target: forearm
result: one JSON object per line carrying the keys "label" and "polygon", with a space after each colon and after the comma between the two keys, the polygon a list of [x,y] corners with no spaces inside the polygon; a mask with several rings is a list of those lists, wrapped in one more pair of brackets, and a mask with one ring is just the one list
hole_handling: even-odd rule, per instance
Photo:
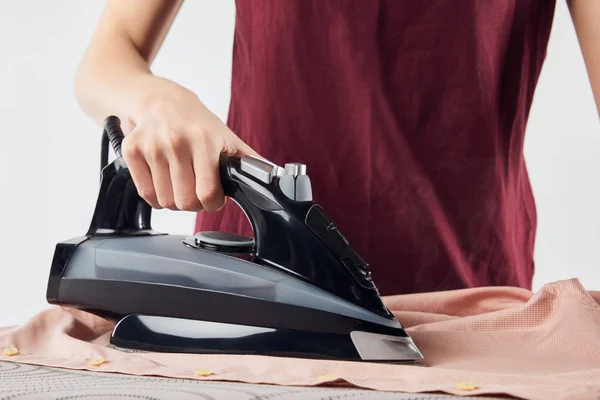
{"label": "forearm", "polygon": [[97,46],[89,50],[84,57],[80,65],[75,78],[75,92],[77,100],[82,109],[100,124],[107,115],[118,115],[126,125],[129,119],[134,120],[137,106],[141,101],[140,96],[145,96],[144,81],[151,80],[152,76],[148,63],[143,60],[132,45],[121,38],[117,38],[105,46]]}
{"label": "forearm", "polygon": [[600,115],[600,23],[600,1],[594,0],[567,0],[580,45],[597,107]]}
{"label": "forearm", "polygon": [[153,76],[150,67],[182,2],[173,0],[130,0],[126,2],[119,0],[109,0],[100,20],[98,27],[81,61],[75,77],[75,95],[82,109],[97,122],[101,123],[107,115],[117,115],[121,119],[126,130],[131,128],[143,104],[153,97],[165,91],[172,83]]}

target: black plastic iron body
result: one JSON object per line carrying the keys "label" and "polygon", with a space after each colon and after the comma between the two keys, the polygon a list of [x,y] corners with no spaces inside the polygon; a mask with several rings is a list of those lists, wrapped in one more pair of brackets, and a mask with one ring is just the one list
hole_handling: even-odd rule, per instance
{"label": "black plastic iron body", "polygon": [[[120,334],[110,339],[114,345],[132,348],[190,352],[196,344],[203,351],[292,355],[361,360],[348,334],[358,330],[398,337],[409,337],[402,328],[394,328],[319,310],[222,292],[152,283],[97,279],[78,279],[63,276],[71,258],[81,243],[92,240],[118,240],[125,237],[162,234],[151,229],[151,208],[139,195],[124,160],[119,157],[102,169],[100,191],[90,227],[85,236],[62,242],[56,246],[47,289],[47,302],[79,308],[119,322]],[[295,202],[284,195],[279,188],[277,175],[267,184],[242,171],[240,158],[233,157],[221,165],[221,182],[226,195],[236,202],[248,216],[255,236],[253,262],[294,276],[389,320],[395,318],[383,304],[365,263],[352,248],[319,206],[312,202]],[[169,334],[166,327],[174,318],[197,324],[196,328],[202,330],[202,324],[209,328],[214,324],[229,324],[239,329],[235,340],[188,337]],[[304,344],[289,345],[300,337]],[[165,328],[162,333],[157,332],[157,325]],[[247,313],[248,308],[262,312]],[[153,338],[150,343],[139,338]],[[310,330],[305,329],[309,320]]]}
{"label": "black plastic iron body", "polygon": [[[277,176],[270,184],[265,184],[245,175],[240,169],[240,158],[231,158],[221,167],[221,179],[225,194],[239,204],[250,220],[255,236],[254,262],[282,270],[382,316],[393,318],[388,309],[384,306],[367,269],[367,265],[352,249],[333,223],[325,214],[320,207],[312,202],[294,202],[281,193],[277,185]],[[128,169],[122,158],[118,158],[103,169],[99,196],[87,237],[119,237],[160,234],[151,230],[151,208],[138,194]],[[57,288],[52,287],[62,275],[63,262],[67,261],[62,253],[63,244],[59,244],[53,262],[48,291],[48,301],[59,300],[49,294],[58,292]]]}

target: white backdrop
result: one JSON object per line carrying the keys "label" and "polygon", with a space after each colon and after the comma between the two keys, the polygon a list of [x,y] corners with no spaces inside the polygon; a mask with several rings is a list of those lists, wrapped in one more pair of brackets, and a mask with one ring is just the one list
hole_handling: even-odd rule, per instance
{"label": "white backdrop", "polygon": [[[45,306],[45,288],[54,245],[59,241],[85,233],[95,204],[98,181],[100,129],[78,109],[73,95],[72,82],[77,64],[93,31],[104,1],[46,0],[0,0],[0,141],[0,249],[0,326],[19,323]],[[535,289],[548,282],[576,277],[589,289],[600,290],[600,126],[582,58],[564,0],[558,0],[558,7],[547,60],[536,95],[526,138],[526,155],[538,205],[539,225],[536,252]],[[235,9],[233,0],[196,0],[185,3],[155,63],[154,71],[194,90],[212,110],[225,120],[229,98],[231,48]],[[193,230],[194,215],[190,213],[155,212],[154,224],[157,229],[177,233],[189,233]]]}

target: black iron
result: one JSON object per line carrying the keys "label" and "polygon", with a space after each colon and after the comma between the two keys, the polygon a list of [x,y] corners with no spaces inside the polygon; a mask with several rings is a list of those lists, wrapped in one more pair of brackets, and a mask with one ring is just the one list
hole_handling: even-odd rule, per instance
{"label": "black iron", "polygon": [[[241,207],[251,223],[255,238],[207,235],[204,239],[161,234],[151,228],[151,208],[139,195],[120,150],[124,137],[116,117],[106,119],[102,142],[100,191],[90,227],[84,236],[59,243],[56,248],[47,289],[47,300],[51,303],[81,308],[118,322],[110,342],[119,347],[164,351],[244,353],[324,358],[390,360],[383,346],[402,346],[394,360],[420,358],[420,354],[402,327],[383,303],[369,273],[367,264],[352,248],[320,206],[307,199],[306,180],[297,188],[299,201],[290,194],[288,172],[272,164],[273,170],[251,172],[247,163],[261,160],[230,157],[220,165],[221,184],[226,195]],[[117,157],[112,163],[108,163],[108,145],[109,141]],[[369,342],[368,333],[382,336],[372,346]],[[161,258],[167,265],[163,269],[156,264]]]}

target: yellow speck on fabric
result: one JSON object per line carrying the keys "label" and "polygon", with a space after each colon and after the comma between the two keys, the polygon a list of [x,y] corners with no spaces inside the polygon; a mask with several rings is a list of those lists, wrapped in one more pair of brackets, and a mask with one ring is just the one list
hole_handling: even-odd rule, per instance
{"label": "yellow speck on fabric", "polygon": [[8,356],[13,356],[18,354],[19,352],[17,348],[15,347],[6,347],[2,349],[2,351],[3,355]]}
{"label": "yellow speck on fabric", "polygon": [[332,381],[338,379],[338,378],[336,375],[332,374],[325,374],[327,375],[322,375],[317,377],[318,380],[323,382],[324,381]]}
{"label": "yellow speck on fabric", "polygon": [[467,391],[471,391],[477,389],[477,385],[473,382],[459,382],[456,384],[456,388],[460,390]]}
{"label": "yellow speck on fabric", "polygon": [[99,366],[105,363],[105,360],[101,357],[95,357],[97,358],[92,358],[87,360],[87,363],[91,366]]}
{"label": "yellow speck on fabric", "polygon": [[206,377],[211,375],[213,374],[211,370],[199,368],[200,369],[196,369],[194,373],[195,373],[196,376]]}

